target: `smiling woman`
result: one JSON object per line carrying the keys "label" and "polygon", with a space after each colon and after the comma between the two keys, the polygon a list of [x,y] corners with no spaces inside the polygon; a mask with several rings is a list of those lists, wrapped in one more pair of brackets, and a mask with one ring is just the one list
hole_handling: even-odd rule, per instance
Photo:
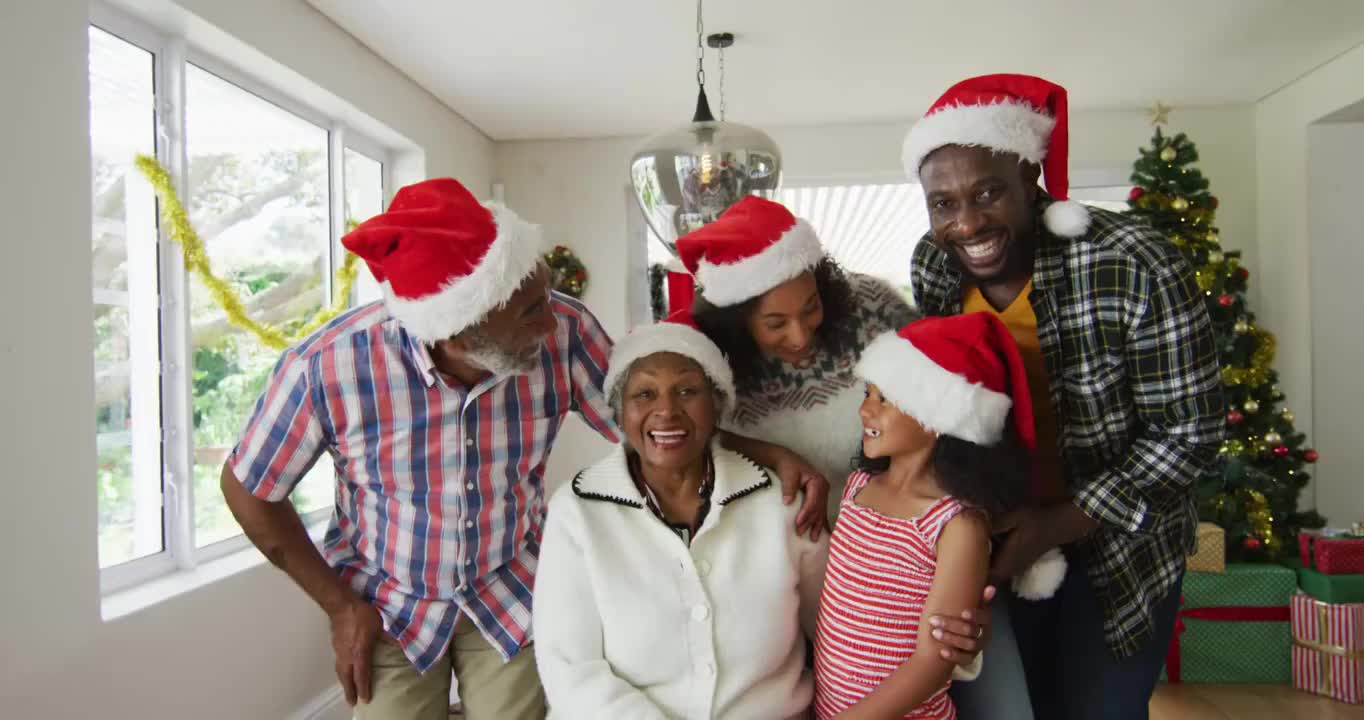
{"label": "smiling woman", "polygon": [[582,472],[551,501],[535,589],[536,659],[553,717],[804,717],[814,691],[805,661],[806,640],[812,635],[828,545],[796,535],[794,506],[784,506],[773,473],[711,441],[735,394],[731,373],[719,349],[679,314],[674,320],[634,330],[615,347],[604,386],[627,441],[610,456]]}

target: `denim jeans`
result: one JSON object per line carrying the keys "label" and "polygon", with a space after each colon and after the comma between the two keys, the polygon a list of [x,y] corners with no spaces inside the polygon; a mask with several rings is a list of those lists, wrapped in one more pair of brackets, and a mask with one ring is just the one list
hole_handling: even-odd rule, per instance
{"label": "denim jeans", "polygon": [[980,675],[972,682],[954,682],[949,693],[957,709],[959,720],[1033,720],[1026,678],[1011,619],[1010,604],[1003,596],[992,602],[991,638],[983,654],[983,663]]}
{"label": "denim jeans", "polygon": [[1106,648],[1103,632],[1103,613],[1087,575],[1088,563],[1082,550],[1068,546],[1065,551],[1069,567],[1062,587],[1053,598],[1037,602],[1010,597],[1013,627],[1026,673],[1035,717],[1051,720],[1147,720],[1149,703],[1167,652],[1179,606],[1180,582],[1155,604],[1155,632],[1135,654],[1119,659]]}

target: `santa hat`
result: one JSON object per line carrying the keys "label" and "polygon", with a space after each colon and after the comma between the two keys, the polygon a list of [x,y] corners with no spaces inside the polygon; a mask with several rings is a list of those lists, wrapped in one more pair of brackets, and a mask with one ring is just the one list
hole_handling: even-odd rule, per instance
{"label": "santa hat", "polygon": [[1038,77],[1013,74],[994,74],[963,80],[947,90],[909,132],[904,142],[902,158],[906,172],[911,181],[918,182],[920,166],[929,154],[946,145],[977,146],[1015,154],[1026,161],[1041,165],[1047,192],[1056,201],[1044,211],[1044,223],[1051,232],[1060,237],[1078,237],[1084,234],[1089,225],[1089,214],[1084,206],[1068,199],[1068,138],[1067,93],[1063,87]]}
{"label": "santa hat", "polygon": [[718,346],[699,330],[687,309],[679,309],[660,322],[635,328],[615,345],[611,354],[604,384],[612,407],[622,391],[626,373],[636,361],[660,352],[669,352],[684,356],[696,362],[723,398],[719,413],[720,418],[726,417],[733,406],[735,395],[733,375],[729,364]]}
{"label": "santa hat", "polygon": [[963,315],[928,318],[911,323],[899,331],[885,333],[871,342],[863,353],[855,371],[859,377],[876,385],[887,400],[930,430],[986,446],[1000,442],[1007,420],[1011,415],[1022,444],[1031,451],[1035,446],[1033,418],[1025,368],[1019,351],[1005,324],[990,313],[972,313]]}
{"label": "santa hat", "polygon": [[716,306],[732,306],[758,296],[816,266],[824,258],[824,250],[811,226],[778,203],[751,195],[743,198],[710,223],[679,238],[677,249],[683,263],[700,284],[703,297]]}
{"label": "santa hat", "polygon": [[[984,312],[924,319],[878,337],[866,348],[855,370],[859,377],[877,386],[883,397],[931,431],[988,446],[999,442],[1010,416],[1021,445],[1033,452],[1036,448],[1032,406],[1025,368],[1016,344],[1002,320]],[[1059,549],[1052,548],[1012,582],[1017,595],[1033,601],[1053,596],[1065,578],[1067,563]]]}
{"label": "santa hat", "polygon": [[399,189],[387,211],[359,225],[342,239],[343,245],[365,261],[381,287],[389,311],[415,339],[429,343],[446,339],[481,321],[489,312],[505,304],[526,277],[533,273],[542,259],[542,241],[539,227],[522,220],[499,203],[480,203],[463,185],[452,179],[431,179]]}

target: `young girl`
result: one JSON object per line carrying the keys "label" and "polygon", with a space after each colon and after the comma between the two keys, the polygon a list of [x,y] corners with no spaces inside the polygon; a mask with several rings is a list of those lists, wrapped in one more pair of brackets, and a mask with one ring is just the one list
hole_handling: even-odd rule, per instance
{"label": "young girl", "polygon": [[[930,627],[919,619],[934,614],[955,616],[977,605],[987,579],[991,520],[1023,504],[1028,492],[1033,425],[1025,371],[1018,350],[1004,325],[993,315],[980,313],[919,321],[876,339],[865,351],[856,372],[868,385],[862,408],[864,470],[853,473],[843,494],[840,520],[835,529],[818,622],[815,653],[816,717],[824,719],[956,718],[956,713],[947,691],[954,666],[934,652],[915,653],[916,646],[933,644]],[[1060,575],[1048,566],[1050,589],[1015,584],[1022,595],[1050,595]],[[1065,563],[1055,551],[1043,559]]]}

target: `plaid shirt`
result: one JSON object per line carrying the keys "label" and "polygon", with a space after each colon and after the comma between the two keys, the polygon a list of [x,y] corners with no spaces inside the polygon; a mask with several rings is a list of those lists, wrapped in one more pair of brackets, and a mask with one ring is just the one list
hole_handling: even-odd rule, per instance
{"label": "plaid shirt", "polygon": [[324,540],[323,555],[353,589],[379,610],[386,628],[419,670],[426,671],[446,652],[459,612],[466,613],[506,659],[530,641],[532,585],[537,566],[545,505],[543,473],[550,448],[563,419],[572,410],[613,443],[617,434],[602,389],[611,342],[596,320],[580,303],[555,293],[550,301],[559,326],[546,342],[538,370],[526,376],[489,378],[471,389],[440,377],[425,346],[411,338],[378,302],[345,313],[296,346],[284,352],[230,459],[235,475],[257,498],[283,501],[324,451],[330,455],[337,475],[335,512]]}
{"label": "plaid shirt", "polygon": [[[1212,466],[1223,436],[1225,407],[1215,340],[1202,295],[1182,254],[1156,231],[1137,220],[1090,207],[1091,225],[1084,238],[1059,239],[1040,228],[1030,300],[1035,312],[1058,425],[1060,451],[1073,501],[1102,527],[1082,541],[1090,559],[1090,578],[1104,611],[1106,644],[1120,658],[1137,652],[1153,632],[1152,608],[1178,581],[1194,544],[1196,521],[1194,482]],[[961,312],[962,280],[956,261],[926,238],[915,248],[912,287],[918,306],[930,316]],[[1038,212],[1051,202],[1043,197]]]}

